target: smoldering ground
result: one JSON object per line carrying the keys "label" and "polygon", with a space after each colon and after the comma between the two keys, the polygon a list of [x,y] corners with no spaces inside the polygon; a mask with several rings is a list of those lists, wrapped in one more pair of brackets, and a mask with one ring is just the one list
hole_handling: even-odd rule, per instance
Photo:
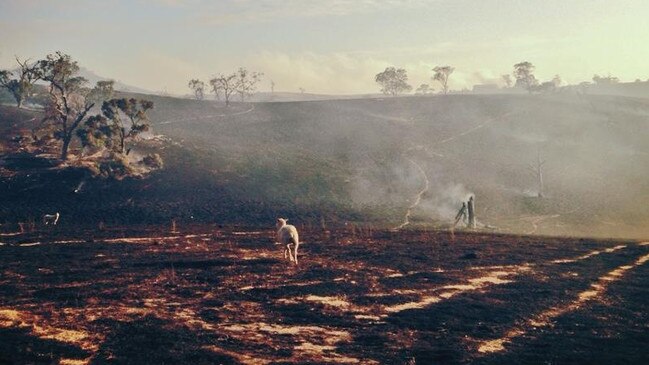
{"label": "smoldering ground", "polygon": [[[168,170],[184,171],[180,174],[160,174],[147,184],[147,199],[173,199],[175,206],[184,204],[181,193],[191,198],[191,215],[219,222],[227,218],[225,213],[216,213],[213,209],[230,205],[215,205],[213,190],[226,195],[226,202],[237,202],[241,212],[230,212],[245,222],[260,223],[278,212],[295,212],[317,223],[323,215],[330,221],[353,219],[386,221],[392,224],[402,222],[409,207],[419,196],[420,202],[413,212],[412,220],[423,224],[451,220],[468,194],[475,194],[477,212],[481,221],[508,231],[524,233],[530,230],[529,224],[518,219],[531,216],[560,216],[552,221],[542,222],[537,233],[554,234],[647,236],[649,212],[641,208],[649,203],[649,159],[648,130],[649,102],[638,99],[566,94],[553,96],[535,95],[459,95],[280,103],[251,103],[234,104],[226,110],[211,102],[152,97],[156,107],[151,112],[154,133],[169,136],[175,144],[162,152]],[[539,181],[532,168],[543,160],[543,198],[538,198]],[[157,186],[165,186],[165,192],[155,196]],[[139,214],[155,218],[157,213]],[[177,182],[165,181],[173,175]],[[427,178],[428,190],[422,192]],[[93,191],[90,183],[83,188]]]}

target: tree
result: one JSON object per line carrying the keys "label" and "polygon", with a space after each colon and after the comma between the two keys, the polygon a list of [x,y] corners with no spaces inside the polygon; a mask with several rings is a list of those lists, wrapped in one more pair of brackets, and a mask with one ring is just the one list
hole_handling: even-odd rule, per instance
{"label": "tree", "polygon": [[543,168],[545,161],[541,159],[541,150],[539,145],[537,148],[537,159],[536,164],[532,165],[530,164],[528,167],[535,176],[537,180],[538,187],[538,191],[537,196],[540,198],[544,198]]}
{"label": "tree", "polygon": [[204,98],[204,90],[205,86],[204,82],[201,81],[197,79],[193,79],[189,81],[188,86],[192,91],[196,100],[203,100]]}
{"label": "tree", "polygon": [[429,86],[429,84],[422,84],[415,90],[415,94],[420,95],[426,95],[434,92],[434,89]]}
{"label": "tree", "polygon": [[533,73],[535,68],[533,64],[527,61],[523,61],[514,65],[514,71],[513,73],[516,80],[516,86],[521,87],[528,91],[531,94],[534,88],[538,86],[538,82],[536,78]]}
{"label": "tree", "polygon": [[263,74],[256,72],[250,72],[243,68],[239,68],[236,73],[237,77],[236,84],[236,91],[240,96],[242,103],[245,99],[245,97],[249,97],[255,92],[256,88],[256,84],[260,81]]}
{"label": "tree", "polygon": [[507,74],[503,74],[505,75],[501,75],[501,77],[507,88],[511,88],[513,84],[512,78],[511,75]]}
{"label": "tree", "polygon": [[210,84],[212,87],[213,92],[217,95],[217,99],[221,99],[219,95],[223,95],[226,105],[229,106],[230,100],[231,95],[237,90],[237,74],[233,73],[233,74],[226,75],[222,74],[210,80]]}
{"label": "tree", "polygon": [[619,79],[616,77],[610,75],[606,76],[600,76],[596,74],[595,74],[592,79],[595,84],[600,85],[606,85],[615,84],[619,83]]}
{"label": "tree", "polygon": [[113,81],[107,81],[99,82],[95,88],[89,89],[85,86],[87,82],[85,78],[77,76],[79,65],[69,55],[58,52],[54,53],[37,62],[38,71],[41,79],[49,83],[49,99],[45,107],[45,116],[42,123],[54,130],[53,137],[62,141],[61,160],[67,160],[69,147],[76,130],[85,119],[88,113],[97,103],[110,98],[113,90]]}
{"label": "tree", "polygon": [[19,66],[17,73],[17,78],[10,78],[14,75],[11,71],[5,70],[0,70],[0,86],[6,88],[12,95],[16,101],[18,108],[21,108],[24,100],[29,96],[34,84],[39,78],[37,63],[29,64],[29,59],[22,61],[16,56],[16,60]]}
{"label": "tree", "polygon": [[412,90],[412,87],[407,83],[408,79],[407,73],[405,69],[397,69],[394,67],[388,67],[382,72],[375,75],[375,80],[381,87],[381,92],[387,95],[395,96],[398,94]]}
{"label": "tree", "polygon": [[534,90],[538,91],[542,93],[552,93],[556,92],[557,88],[555,82],[551,81],[546,81],[548,82],[544,82],[539,85],[535,86]]}
{"label": "tree", "polygon": [[439,82],[442,87],[442,92],[446,95],[448,92],[448,80],[451,74],[454,72],[455,68],[450,66],[437,66],[432,70],[435,72],[432,79]]}
{"label": "tree", "polygon": [[84,146],[99,147],[104,147],[117,154],[128,155],[130,152],[130,148],[127,149],[127,141],[134,140],[142,133],[150,130],[150,122],[146,113],[153,108],[153,102],[145,100],[140,100],[132,98],[121,98],[104,101],[101,108],[102,114],[90,117],[84,124],[84,128],[76,131]]}
{"label": "tree", "polygon": [[591,83],[587,81],[583,81],[577,85],[577,88],[578,92],[584,95],[586,95],[588,91],[588,90],[592,84]]}

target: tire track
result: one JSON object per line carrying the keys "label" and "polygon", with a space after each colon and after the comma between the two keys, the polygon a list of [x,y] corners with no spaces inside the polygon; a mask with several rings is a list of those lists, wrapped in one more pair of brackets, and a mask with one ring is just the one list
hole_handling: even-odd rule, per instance
{"label": "tire track", "polygon": [[[603,296],[608,286],[617,281],[621,280],[627,272],[644,264],[649,260],[649,254],[645,254],[629,264],[617,267],[599,278],[590,285],[589,289],[583,291],[578,294],[577,298],[568,304],[552,307],[526,320],[522,325],[511,328],[503,337],[491,340],[480,342],[476,349],[479,354],[490,354],[502,352],[506,350],[505,345],[515,339],[524,335],[532,328],[546,327],[551,325],[556,318],[567,313],[580,309],[589,302],[596,300]],[[581,259],[592,257],[598,254],[583,255]],[[606,252],[612,252],[621,245],[605,251]]]}
{"label": "tire track", "polygon": [[599,255],[602,253],[611,253],[615,251],[623,249],[627,247],[626,245],[619,245],[614,247],[602,250],[595,250],[588,253],[587,254],[570,259],[559,259],[551,261],[551,263],[559,264],[566,263],[572,263],[590,258],[591,257]]}
{"label": "tire track", "polygon": [[409,219],[411,215],[413,209],[417,207],[421,201],[423,194],[429,190],[430,186],[430,182],[425,172],[422,167],[413,160],[408,158],[408,161],[414,165],[419,171],[424,181],[424,186],[421,191],[417,195],[415,201],[409,206],[404,217],[403,223],[393,229],[395,230],[399,230],[406,226],[410,224],[410,220]]}
{"label": "tire track", "polygon": [[447,138],[443,140],[437,142],[433,144],[433,146],[438,145],[444,144],[474,132],[484,127],[493,122],[509,116],[515,113],[513,112],[509,112],[502,115],[488,119],[482,123],[467,130],[461,133]]}
{"label": "tire track", "polygon": [[537,232],[540,224],[544,221],[548,219],[552,219],[557,218],[561,216],[560,214],[556,214],[552,215],[546,215],[520,218],[521,221],[524,221],[531,224],[533,228],[525,233],[527,235],[531,235]]}
{"label": "tire track", "polygon": [[255,105],[252,103],[250,108],[246,110],[233,113],[212,114],[204,115],[196,117],[188,118],[184,118],[172,120],[169,120],[157,123],[156,125],[165,125],[182,122],[191,121],[203,120],[208,119],[219,117],[223,117],[236,116],[246,114],[251,112],[255,110]]}
{"label": "tire track", "polygon": [[[425,187],[417,195],[414,203],[409,206],[404,217],[403,223],[392,229],[395,230],[399,230],[410,224],[410,217],[413,209],[418,206],[424,193],[428,191],[430,186],[430,182],[426,173],[421,166],[408,157],[407,159],[409,162],[415,165],[423,177],[425,182]],[[472,133],[484,127],[493,122],[513,114],[515,112],[510,112],[499,116],[488,119],[476,126],[470,128],[463,132],[432,144],[432,146],[441,145],[459,138]],[[402,155],[404,155],[411,151],[417,150],[424,151],[428,156],[444,157],[444,155],[430,151],[428,147],[417,145],[419,146],[413,146],[405,150]]]}
{"label": "tire track", "polygon": [[[426,291],[428,294],[420,296],[420,300],[383,307],[382,311],[389,313],[399,312],[404,310],[411,309],[422,308],[428,305],[438,303],[459,294],[472,291],[481,290],[496,285],[500,285],[514,282],[511,276],[529,275],[533,274],[535,268],[548,263],[539,263],[541,264],[529,263],[525,263],[518,265],[508,265],[479,267],[471,268],[470,271],[478,271],[482,272],[483,276],[468,279],[464,282],[457,284],[446,285],[438,288],[434,288]],[[611,253],[629,247],[626,245],[620,245],[602,250],[595,250],[584,255],[569,259],[561,259],[550,261],[549,263],[553,264],[572,263],[594,257],[604,253]],[[649,242],[644,242],[639,245],[649,245]]]}

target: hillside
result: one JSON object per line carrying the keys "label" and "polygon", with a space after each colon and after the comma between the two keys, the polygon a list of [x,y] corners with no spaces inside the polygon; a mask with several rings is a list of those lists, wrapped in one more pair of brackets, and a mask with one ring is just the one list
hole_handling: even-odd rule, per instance
{"label": "hillside", "polygon": [[[408,206],[414,205],[410,219],[412,225],[448,226],[463,199],[475,193],[479,221],[493,230],[516,233],[645,237],[649,234],[649,144],[649,100],[604,96],[451,95],[442,96],[272,103],[239,103],[227,108],[215,102],[148,96],[156,104],[151,116],[156,134],[164,134],[173,140],[161,151],[167,162],[166,169],[144,180],[130,180],[116,184],[56,170],[56,184],[33,189],[34,181],[17,175],[3,181],[0,191],[9,200],[0,210],[0,220],[9,221],[37,217],[44,212],[59,210],[81,221],[160,223],[171,219],[268,225],[276,215],[285,215],[305,224],[338,223],[361,220],[389,227],[403,223]],[[544,162],[544,198],[538,198],[537,180],[527,166],[536,163],[538,154]],[[69,195],[81,180],[87,180],[83,194]],[[59,192],[68,191],[65,199]]]}

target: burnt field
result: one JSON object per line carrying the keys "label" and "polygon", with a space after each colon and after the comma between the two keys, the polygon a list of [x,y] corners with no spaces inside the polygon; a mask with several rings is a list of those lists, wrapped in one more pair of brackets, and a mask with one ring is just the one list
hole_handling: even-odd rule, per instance
{"label": "burnt field", "polygon": [[323,233],[304,229],[299,267],[295,267],[283,260],[281,249],[272,244],[273,232],[211,226],[193,226],[177,232],[148,227],[83,231],[54,230],[23,233],[4,232],[0,237],[0,364],[262,364],[307,363],[443,364],[460,363],[495,364],[505,363],[570,364],[648,363],[649,334],[648,243],[459,233],[432,231],[375,231],[358,227]]}

